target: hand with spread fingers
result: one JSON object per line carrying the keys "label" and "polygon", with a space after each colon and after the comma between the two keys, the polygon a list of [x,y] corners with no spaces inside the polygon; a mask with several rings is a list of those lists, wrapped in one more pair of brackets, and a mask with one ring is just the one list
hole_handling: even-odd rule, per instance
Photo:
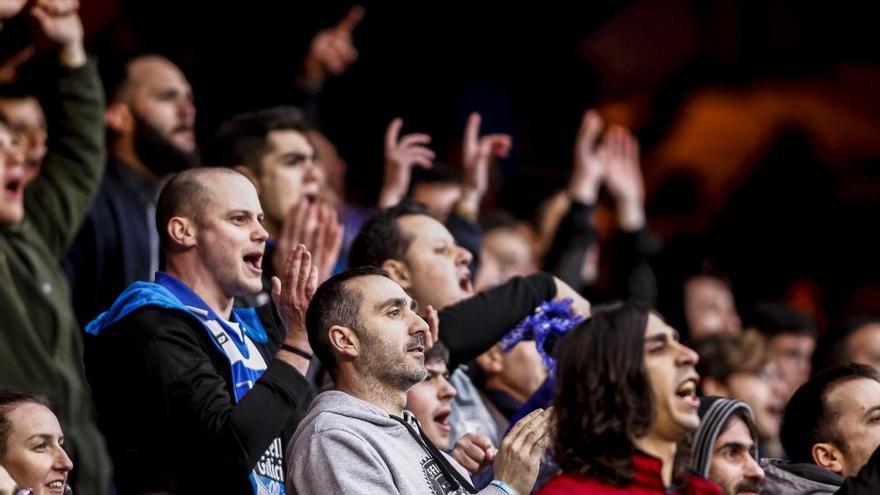
{"label": "hand with spread fingers", "polygon": [[621,229],[627,231],[634,231],[645,225],[644,188],[644,182],[640,164],[639,143],[629,130],[623,127],[616,126],[608,130],[602,144],[600,154],[604,163],[605,177],[605,184],[615,201],[617,210],[618,222]]}
{"label": "hand with spread fingers", "polygon": [[494,460],[494,470],[495,478],[504,482],[520,494],[530,493],[537,478],[538,470],[541,459],[551,440],[550,426],[552,415],[552,407],[545,410],[537,409],[517,422],[504,438]]}
{"label": "hand with spread fingers", "polygon": [[382,188],[379,197],[379,208],[386,208],[396,205],[403,199],[409,189],[413,167],[432,168],[435,156],[434,152],[428,147],[431,141],[431,137],[423,133],[407,134],[400,138],[400,132],[403,125],[403,119],[395,118],[389,125],[386,131],[384,153],[384,175]]}
{"label": "hand with spread fingers", "polygon": [[[312,256],[303,244],[299,244],[293,249],[287,251],[287,258],[282,278],[272,277],[272,298],[286,328],[287,334],[283,343],[308,353],[312,352],[309,342],[305,324],[305,317],[308,306],[318,286],[318,267],[312,263]],[[308,367],[308,361],[300,355],[287,357],[292,359],[291,364],[304,374]]]}
{"label": "hand with spread fingers", "polygon": [[303,244],[312,254],[313,262],[318,271],[318,282],[322,282],[331,276],[339,258],[343,239],[344,227],[339,220],[338,215],[334,207],[327,202],[320,200],[312,202],[307,198],[302,198],[291,210],[286,217],[276,241],[275,249],[272,258],[273,267],[277,273],[281,273],[287,259],[287,254],[298,245]]}
{"label": "hand with spread fingers", "polygon": [[597,111],[590,109],[585,112],[578,130],[574,150],[574,163],[568,190],[570,197],[574,200],[587,205],[594,205],[598,198],[598,194],[605,168],[602,159],[599,147],[599,138],[604,124],[601,117]]}
{"label": "hand with spread fingers", "polygon": [[462,155],[463,168],[462,187],[462,195],[457,206],[457,212],[475,220],[478,215],[480,202],[488,187],[490,167],[495,158],[505,158],[509,155],[512,145],[512,137],[507,134],[499,133],[480,136],[480,130],[482,118],[479,113],[471,113],[468,119],[463,140]]}

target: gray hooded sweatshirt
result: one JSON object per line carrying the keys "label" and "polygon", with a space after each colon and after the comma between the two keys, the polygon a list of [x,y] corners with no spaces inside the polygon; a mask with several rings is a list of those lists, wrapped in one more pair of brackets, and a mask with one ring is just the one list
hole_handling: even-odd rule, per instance
{"label": "gray hooded sweatshirt", "polygon": [[[354,494],[457,495],[469,493],[464,488],[451,481],[449,476],[419,435],[417,423],[410,412],[405,410],[402,418],[395,418],[376,406],[340,391],[327,391],[315,398],[306,416],[299,425],[286,450],[287,476],[286,490],[288,495]],[[471,480],[464,468],[446,454],[432,449],[466,480]],[[491,485],[478,493],[486,495],[505,495],[501,489]]]}

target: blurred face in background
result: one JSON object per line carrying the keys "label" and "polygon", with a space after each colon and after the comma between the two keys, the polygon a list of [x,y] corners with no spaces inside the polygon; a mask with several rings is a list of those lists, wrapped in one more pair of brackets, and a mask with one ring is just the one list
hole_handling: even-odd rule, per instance
{"label": "blurred face in background", "polygon": [[727,284],[718,278],[707,276],[697,276],[686,281],[684,289],[684,304],[685,316],[692,341],[717,333],[736,334],[741,333],[742,327],[741,321],[736,309],[732,292]]}

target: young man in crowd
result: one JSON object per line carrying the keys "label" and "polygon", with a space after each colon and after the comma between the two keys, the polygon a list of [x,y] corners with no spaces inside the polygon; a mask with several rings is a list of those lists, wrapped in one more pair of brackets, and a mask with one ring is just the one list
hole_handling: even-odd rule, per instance
{"label": "young man in crowd", "polygon": [[775,457],[780,456],[782,452],[779,440],[779,431],[782,414],[785,405],[787,386],[777,370],[775,361],[770,361],[764,338],[756,331],[750,330],[741,335],[717,334],[697,341],[694,346],[700,357],[700,363],[697,367],[702,379],[701,388],[704,395],[724,397],[741,400],[747,403],[754,411],[762,457],[766,456]]}
{"label": "young man in crowd", "polygon": [[262,259],[268,234],[261,224],[263,214],[255,188],[245,175],[228,168],[197,168],[178,173],[164,186],[157,205],[156,224],[161,236],[164,270],[157,273],[156,282],[138,282],[129,287],[111,308],[86,328],[92,336],[86,362],[94,391],[101,427],[105,431],[115,463],[116,488],[119,495],[170,492],[181,494],[221,493],[278,494],[284,492],[283,448],[314,393],[305,377],[311,353],[303,322],[305,309],[317,283],[317,271],[303,245],[290,253],[283,283],[276,279],[272,290],[283,320],[278,322],[272,307],[233,309],[234,298],[261,291]]}
{"label": "young man in crowd", "polygon": [[709,481],[689,473],[681,443],[699,427],[697,388],[699,378],[694,367],[699,359],[695,352],[679,342],[677,333],[656,314],[633,303],[614,303],[596,310],[589,319],[567,335],[558,345],[557,380],[558,389],[554,403],[554,451],[562,472],[539,490],[540,495],[573,494],[719,494],[719,489]]}
{"label": "young man in crowd", "polygon": [[700,425],[694,435],[692,447],[692,468],[695,473],[714,482],[722,488],[724,495],[737,495],[742,494],[757,495],[764,481],[764,473],[759,464],[757,427],[750,407],[743,401],[718,397],[702,397],[700,407]]}
{"label": "young man in crowd", "polygon": [[3,13],[15,16],[20,11],[31,18],[37,35],[47,39],[57,50],[49,56],[54,57],[52,106],[58,109],[42,171],[36,179],[28,177],[26,153],[20,136],[4,117],[0,117],[0,283],[0,378],[3,386],[47,395],[58,407],[56,412],[67,435],[67,448],[77,462],[71,477],[72,485],[77,492],[100,495],[109,492],[111,467],[104,442],[95,423],[92,400],[82,365],[82,336],[69,300],[71,293],[59,264],[98,187],[104,164],[103,96],[95,64],[87,59],[83,43],[83,29],[77,13],[77,2],[42,0],[33,2],[12,2]]}
{"label": "young man in crowd", "polygon": [[271,276],[282,271],[288,250],[302,242],[312,254],[319,271],[319,282],[328,279],[335,269],[342,243],[343,232],[336,209],[319,195],[326,179],[316,160],[316,152],[307,135],[309,129],[299,108],[282,106],[237,115],[222,125],[218,133],[221,151],[220,165],[234,167],[249,177],[257,188],[265,213],[264,225],[269,234],[264,271],[264,292],[253,303],[257,305],[269,301]]}
{"label": "young man in crowd", "polygon": [[[288,446],[288,494],[349,493],[431,493],[439,495],[473,493],[465,469],[435,446],[418,421],[406,410],[407,392],[427,377],[424,354],[431,342],[428,325],[418,314],[418,304],[382,269],[366,266],[349,270],[333,277],[318,288],[307,310],[307,329],[312,347],[333,378],[336,388],[318,396]],[[495,480],[480,492],[488,494],[525,494],[531,490],[548,439],[549,412],[538,410],[513,427],[494,458]]]}
{"label": "young man in crowd", "polygon": [[814,494],[863,495],[880,493],[880,386],[880,374],[870,366],[852,363],[827,369],[804,383],[794,394],[786,407],[781,430],[782,445],[790,461],[778,459],[764,459],[761,464],[766,474],[764,493],[800,495]]}

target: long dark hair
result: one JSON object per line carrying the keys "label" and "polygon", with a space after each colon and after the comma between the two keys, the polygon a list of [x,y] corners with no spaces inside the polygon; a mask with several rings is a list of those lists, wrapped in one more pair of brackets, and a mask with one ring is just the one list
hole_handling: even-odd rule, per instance
{"label": "long dark hair", "polygon": [[557,394],[554,401],[556,424],[554,447],[558,463],[564,472],[588,475],[608,484],[624,487],[633,481],[632,455],[636,451],[631,439],[646,435],[654,421],[654,399],[644,366],[644,336],[650,310],[634,303],[613,303],[603,307],[595,308],[592,316],[560,341],[557,368]]}

